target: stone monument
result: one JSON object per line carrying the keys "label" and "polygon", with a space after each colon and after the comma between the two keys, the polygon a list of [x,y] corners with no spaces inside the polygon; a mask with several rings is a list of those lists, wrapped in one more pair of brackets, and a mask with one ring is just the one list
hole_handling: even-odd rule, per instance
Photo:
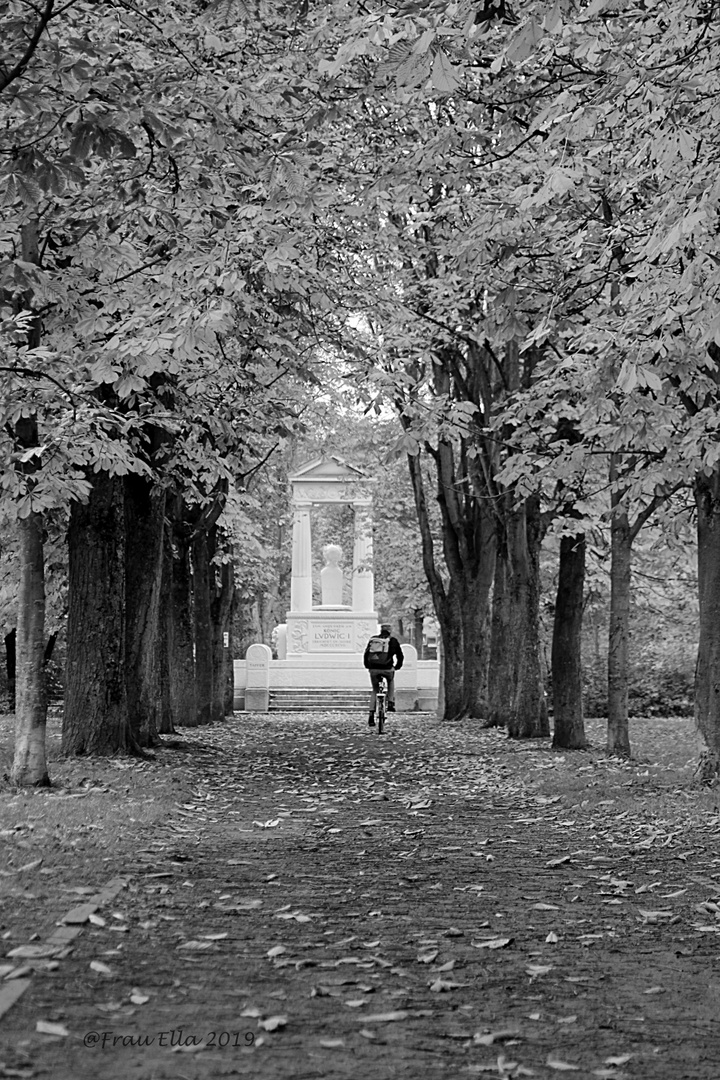
{"label": "stone monument", "polygon": [[[374,580],[372,566],[372,482],[359,470],[334,455],[310,462],[291,477],[293,517],[291,609],[287,616],[287,658],[340,657],[363,652],[367,639],[377,630],[377,614],[374,610]],[[343,604],[343,572],[338,563],[343,551],[335,544],[326,545],[323,551],[327,564],[321,573],[322,605],[312,604],[312,557],[311,510],[313,505],[334,504],[352,505],[354,516],[354,544],[351,576],[352,602],[350,606]]]}
{"label": "stone monument", "polygon": [[[307,709],[314,693],[361,692],[361,700],[369,701],[369,678],[362,662],[367,639],[378,631],[378,616],[374,609],[374,591],[372,527],[372,480],[334,455],[310,462],[290,477],[293,511],[291,606],[285,623],[276,628],[273,643],[277,657],[266,644],[251,644],[244,661],[235,661],[236,693],[247,711],[268,711],[271,693],[287,695],[301,694],[301,707]],[[341,547],[328,543],[323,550],[326,565],[320,573],[321,603],[313,605],[311,508],[330,504],[351,505],[354,516],[354,533],[351,569],[343,571]],[[418,662],[415,648],[404,644],[405,662],[396,677],[396,703],[398,711],[437,707],[438,661]],[[344,603],[348,583],[351,603]]]}

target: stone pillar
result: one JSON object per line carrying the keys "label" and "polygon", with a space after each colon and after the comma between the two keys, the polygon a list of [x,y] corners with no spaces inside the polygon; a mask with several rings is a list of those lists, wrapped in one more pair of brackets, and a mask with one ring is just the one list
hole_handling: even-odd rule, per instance
{"label": "stone pillar", "polygon": [[270,671],[271,649],[266,645],[258,643],[250,646],[246,654],[246,676],[245,711],[267,712],[269,707]]}
{"label": "stone pillar", "polygon": [[292,550],[291,610],[295,612],[309,612],[312,608],[312,569],[310,503],[294,503]]}
{"label": "stone pillar", "polygon": [[395,675],[396,708],[398,712],[412,711],[418,709],[418,666],[417,651],[413,645],[402,643],[402,647],[404,658],[403,666]]}
{"label": "stone pillar", "polygon": [[352,610],[358,612],[372,612],[374,608],[374,577],[372,565],[373,556],[372,523],[371,505],[369,500],[354,501],[354,541],[352,587]]}

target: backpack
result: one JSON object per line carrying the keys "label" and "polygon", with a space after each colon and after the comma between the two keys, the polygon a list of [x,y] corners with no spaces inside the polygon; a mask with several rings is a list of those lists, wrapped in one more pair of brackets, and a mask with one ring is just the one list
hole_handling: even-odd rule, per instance
{"label": "backpack", "polygon": [[386,668],[391,666],[390,653],[390,637],[384,637],[377,635],[370,638],[366,648],[366,656],[369,667],[376,668]]}

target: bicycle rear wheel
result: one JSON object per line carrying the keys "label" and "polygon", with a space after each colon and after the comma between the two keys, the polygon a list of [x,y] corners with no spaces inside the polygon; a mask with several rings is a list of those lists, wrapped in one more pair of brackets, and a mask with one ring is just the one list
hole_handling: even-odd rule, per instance
{"label": "bicycle rear wheel", "polygon": [[378,734],[383,734],[384,732],[386,715],[386,700],[384,695],[378,696],[377,707],[377,716]]}

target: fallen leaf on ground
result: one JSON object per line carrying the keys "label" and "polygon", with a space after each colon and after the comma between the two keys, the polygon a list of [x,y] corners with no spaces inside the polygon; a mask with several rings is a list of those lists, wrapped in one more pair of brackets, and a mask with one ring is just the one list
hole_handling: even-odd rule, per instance
{"label": "fallen leaf on ground", "polygon": [[259,1025],[261,1028],[268,1032],[274,1031],[287,1025],[287,1017],[283,1015],[276,1015],[267,1018],[265,1021],[261,1021]]}
{"label": "fallen leaf on ground", "polygon": [[477,1045],[492,1045],[497,1042],[503,1042],[519,1038],[520,1034],[519,1029],[505,1029],[483,1034],[477,1032],[473,1036],[473,1043]]}
{"label": "fallen leaf on ground", "polygon": [[418,953],[417,960],[420,963],[427,964],[432,962],[437,957],[439,953],[439,949],[436,949],[425,952]]}
{"label": "fallen leaf on ground", "polygon": [[557,1071],[579,1071],[579,1067],[549,1055],[546,1060],[546,1064],[548,1067]]}
{"label": "fallen leaf on ground", "polygon": [[506,937],[508,938],[496,938],[483,941],[472,941],[471,944],[474,948],[487,948],[493,950],[508,946],[512,942],[512,938]]}
{"label": "fallen leaf on ground", "polygon": [[95,971],[101,974],[108,975],[108,976],[112,975],[112,971],[110,967],[102,962],[98,961],[91,961],[90,966],[91,970]]}
{"label": "fallen leaf on ground", "polygon": [[363,1023],[378,1023],[398,1021],[408,1018],[408,1010],[397,1010],[397,1011],[367,1015],[363,1017]]}
{"label": "fallen leaf on ground", "polygon": [[450,991],[462,987],[468,986],[468,983],[461,983],[444,980],[439,978],[429,985],[430,991],[436,993]]}
{"label": "fallen leaf on ground", "polygon": [[49,1022],[41,1020],[38,1020],[36,1024],[36,1031],[39,1033],[63,1037],[69,1036],[70,1032],[63,1024]]}

